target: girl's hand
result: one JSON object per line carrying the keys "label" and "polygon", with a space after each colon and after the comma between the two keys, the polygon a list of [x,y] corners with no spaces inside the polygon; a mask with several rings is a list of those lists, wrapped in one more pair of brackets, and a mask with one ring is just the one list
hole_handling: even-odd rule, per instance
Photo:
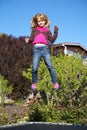
{"label": "girl's hand", "polygon": [[59,29],[58,26],[54,26],[54,30],[58,30]]}
{"label": "girl's hand", "polygon": [[27,36],[25,39],[26,44],[27,43],[29,42],[29,38]]}

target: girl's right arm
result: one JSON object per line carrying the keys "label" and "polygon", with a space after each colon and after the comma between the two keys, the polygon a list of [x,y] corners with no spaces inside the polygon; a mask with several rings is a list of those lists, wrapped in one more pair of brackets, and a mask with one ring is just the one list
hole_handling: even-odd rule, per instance
{"label": "girl's right arm", "polygon": [[33,42],[35,29],[33,28],[31,32],[31,33],[30,37],[26,37],[25,40],[26,43],[32,43]]}

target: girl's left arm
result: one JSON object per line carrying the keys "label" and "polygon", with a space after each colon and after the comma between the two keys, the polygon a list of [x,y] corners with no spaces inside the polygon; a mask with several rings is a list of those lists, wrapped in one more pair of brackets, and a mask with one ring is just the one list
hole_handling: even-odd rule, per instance
{"label": "girl's left arm", "polygon": [[48,40],[52,43],[54,43],[56,39],[58,36],[58,27],[56,26],[54,26],[54,34],[52,35],[51,31],[49,31],[48,36]]}

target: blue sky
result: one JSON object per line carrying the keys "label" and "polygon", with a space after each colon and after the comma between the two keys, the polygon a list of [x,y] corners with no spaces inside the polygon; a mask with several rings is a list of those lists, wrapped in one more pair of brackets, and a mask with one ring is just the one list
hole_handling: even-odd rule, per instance
{"label": "blue sky", "polygon": [[56,45],[56,43],[67,42],[73,42],[80,43],[85,47],[87,48],[87,0],[0,0],[0,33],[4,33],[8,35],[11,35],[16,37],[23,36],[29,36],[31,31],[30,26],[30,21],[35,14],[40,13],[45,13],[48,17],[51,22],[51,28],[50,28],[53,34],[53,32],[54,26],[57,25],[59,26],[59,35],[55,42]]}

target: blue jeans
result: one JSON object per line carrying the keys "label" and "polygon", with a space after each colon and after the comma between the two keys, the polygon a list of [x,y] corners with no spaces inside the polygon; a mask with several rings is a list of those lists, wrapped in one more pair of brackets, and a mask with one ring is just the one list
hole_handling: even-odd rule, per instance
{"label": "blue jeans", "polygon": [[50,54],[49,46],[47,44],[46,46],[42,46],[40,47],[34,46],[33,50],[33,54],[32,67],[32,83],[36,84],[38,80],[38,68],[40,61],[41,58],[43,58],[45,63],[46,64],[48,69],[50,73],[50,74],[53,84],[57,83],[57,79],[55,71],[53,66],[52,63],[51,59]]}

